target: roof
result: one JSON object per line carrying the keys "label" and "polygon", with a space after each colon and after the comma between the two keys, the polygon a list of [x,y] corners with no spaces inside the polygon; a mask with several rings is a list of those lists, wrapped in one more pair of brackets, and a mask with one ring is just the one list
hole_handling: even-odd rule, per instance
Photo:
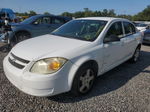
{"label": "roof", "polygon": [[120,18],[108,17],[86,17],[84,18],[78,18],[81,19],[96,20],[100,20],[109,21],[118,20],[122,20],[129,21],[126,19]]}

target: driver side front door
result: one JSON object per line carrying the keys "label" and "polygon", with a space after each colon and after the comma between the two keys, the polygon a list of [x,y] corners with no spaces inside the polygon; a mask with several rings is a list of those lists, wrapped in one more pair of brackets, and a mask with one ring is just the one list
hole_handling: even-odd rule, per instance
{"label": "driver side front door", "polygon": [[46,16],[44,17],[39,18],[34,22],[33,22],[32,26],[31,30],[32,28],[32,32],[34,37],[37,36],[38,36],[50,33],[51,25],[51,18]]}
{"label": "driver side front door", "polygon": [[[103,49],[103,60],[104,58],[103,63],[102,72],[108,71],[109,70],[116,66],[121,61],[124,56],[123,50],[124,52],[123,45],[124,38],[121,37],[125,36],[123,34],[122,22],[120,21],[118,22],[116,22],[111,25],[106,34],[104,38]],[[105,42],[106,39],[107,41],[107,38],[113,38],[115,36],[116,38],[120,38],[118,40],[114,41]]]}

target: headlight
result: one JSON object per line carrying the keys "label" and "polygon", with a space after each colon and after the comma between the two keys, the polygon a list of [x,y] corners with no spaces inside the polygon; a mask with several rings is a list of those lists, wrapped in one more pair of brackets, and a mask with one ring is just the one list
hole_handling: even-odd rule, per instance
{"label": "headlight", "polygon": [[63,58],[46,58],[48,59],[43,59],[36,62],[35,63],[32,67],[30,71],[30,72],[34,73],[45,74],[49,74],[53,73],[57,71],[66,63],[67,59]]}

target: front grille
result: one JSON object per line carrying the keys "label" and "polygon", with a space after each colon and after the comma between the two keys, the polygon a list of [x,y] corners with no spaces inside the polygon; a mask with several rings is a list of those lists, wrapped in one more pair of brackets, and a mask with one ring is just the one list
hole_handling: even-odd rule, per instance
{"label": "front grille", "polygon": [[13,60],[9,58],[10,59],[8,59],[11,64],[16,67],[20,69],[23,69],[25,66],[22,65],[17,63]]}
{"label": "front grille", "polygon": [[8,60],[11,64],[17,68],[22,69],[26,66],[25,65],[29,63],[31,61],[26,60],[16,56],[12,53],[10,53],[10,58],[9,56]]}
{"label": "front grille", "polygon": [[30,61],[23,59],[20,58],[16,56],[12,53],[11,52],[12,57],[21,62],[28,64]]}

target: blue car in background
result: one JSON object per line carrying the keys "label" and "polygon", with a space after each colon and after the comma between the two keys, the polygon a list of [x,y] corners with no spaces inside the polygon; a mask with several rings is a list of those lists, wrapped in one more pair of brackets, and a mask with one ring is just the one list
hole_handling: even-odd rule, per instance
{"label": "blue car in background", "polygon": [[1,41],[6,43],[9,42],[10,46],[14,46],[17,43],[26,39],[42,35],[50,33],[65,23],[71,20],[73,18],[64,17],[60,16],[48,15],[36,15],[34,16],[33,16],[29,18],[27,18],[27,19],[20,23],[11,23],[10,26],[11,24],[12,31],[9,32],[9,35],[6,39],[6,36],[1,36],[0,39]]}
{"label": "blue car in background", "polygon": [[138,30],[141,32],[142,32],[143,36],[143,44],[150,44],[150,24],[140,23],[133,22]]}
{"label": "blue car in background", "polygon": [[150,44],[150,26],[147,26],[146,30],[144,32],[143,43],[146,44]]}

